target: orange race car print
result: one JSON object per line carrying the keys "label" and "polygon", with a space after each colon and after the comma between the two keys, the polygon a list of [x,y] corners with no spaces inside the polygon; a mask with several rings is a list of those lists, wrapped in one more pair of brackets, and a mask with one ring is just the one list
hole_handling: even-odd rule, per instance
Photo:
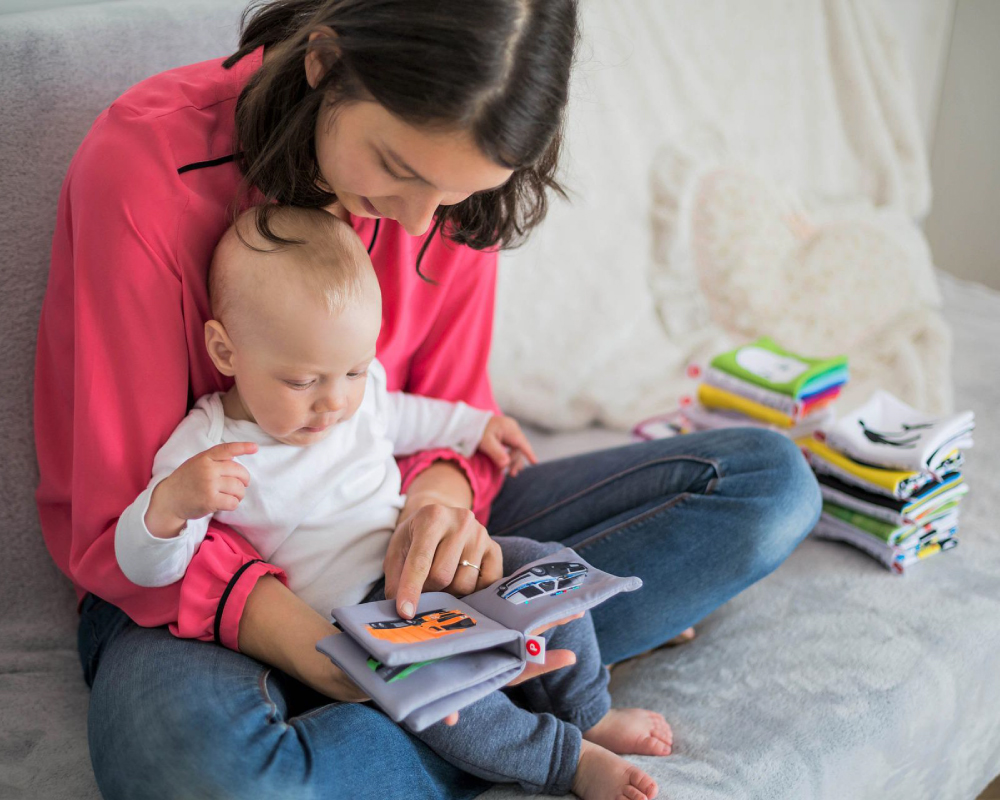
{"label": "orange race car print", "polygon": [[373,637],[398,644],[405,643],[413,643],[431,640],[475,626],[476,620],[457,610],[436,609],[418,614],[411,620],[400,619],[369,623],[366,626]]}
{"label": "orange race car print", "polygon": [[523,604],[542,596],[555,596],[580,586],[588,574],[586,565],[576,562],[551,562],[537,565],[513,576],[497,587],[497,595],[515,604]]}

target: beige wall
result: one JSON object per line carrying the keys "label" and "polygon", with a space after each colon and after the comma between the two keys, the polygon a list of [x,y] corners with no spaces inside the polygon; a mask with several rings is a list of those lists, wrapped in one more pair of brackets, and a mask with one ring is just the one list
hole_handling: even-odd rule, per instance
{"label": "beige wall", "polygon": [[1000,289],[1000,0],[957,0],[931,151],[933,206],[924,226],[937,265],[953,274]]}

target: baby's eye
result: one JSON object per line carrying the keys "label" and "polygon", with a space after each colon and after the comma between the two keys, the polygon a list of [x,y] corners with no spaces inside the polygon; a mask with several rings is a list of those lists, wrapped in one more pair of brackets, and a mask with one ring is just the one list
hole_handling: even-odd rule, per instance
{"label": "baby's eye", "polygon": [[289,381],[286,380],[285,383],[291,387],[297,389],[304,389],[309,387],[312,383],[312,381],[306,382],[305,383]]}
{"label": "baby's eye", "polygon": [[359,372],[355,372],[347,373],[348,377],[353,379],[358,377],[367,375],[368,369]]}

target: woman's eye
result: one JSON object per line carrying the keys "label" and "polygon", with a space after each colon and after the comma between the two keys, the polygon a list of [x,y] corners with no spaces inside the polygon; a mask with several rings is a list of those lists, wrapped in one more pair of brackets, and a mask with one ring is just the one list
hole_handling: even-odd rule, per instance
{"label": "woman's eye", "polygon": [[406,180],[406,177],[395,174],[391,169],[388,164],[384,159],[380,159],[382,167],[386,173],[396,180]]}
{"label": "woman's eye", "polygon": [[309,387],[312,382],[301,383],[289,381],[283,381],[288,385],[293,388],[298,389],[304,389]]}

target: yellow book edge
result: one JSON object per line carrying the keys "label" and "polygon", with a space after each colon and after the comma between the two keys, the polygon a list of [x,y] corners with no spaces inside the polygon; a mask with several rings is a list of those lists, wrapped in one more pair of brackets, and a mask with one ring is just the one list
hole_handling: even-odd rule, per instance
{"label": "yellow book edge", "polygon": [[788,415],[736,394],[708,384],[702,383],[698,385],[698,399],[706,408],[719,408],[738,411],[758,420],[777,425],[784,428],[789,428],[793,427],[793,421]]}

